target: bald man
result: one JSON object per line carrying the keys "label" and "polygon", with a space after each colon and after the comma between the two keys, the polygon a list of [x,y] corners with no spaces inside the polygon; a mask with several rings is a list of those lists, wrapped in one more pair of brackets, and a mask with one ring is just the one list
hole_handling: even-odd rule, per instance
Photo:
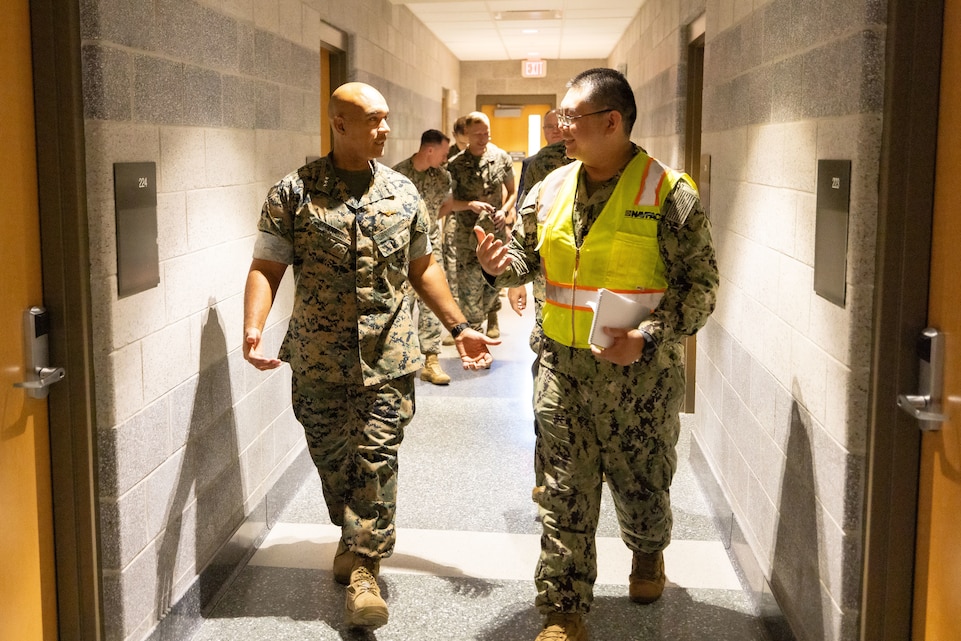
{"label": "bald man", "polygon": [[[333,142],[331,154],[290,173],[269,190],[263,207],[245,292],[243,353],[247,361],[259,369],[270,370],[288,361],[292,372],[292,406],[303,427],[309,451],[319,473],[331,522],[341,527],[341,537],[333,565],[334,579],[347,586],[345,614],[347,624],[372,628],[387,624],[388,611],[377,582],[380,560],[392,554],[395,541],[397,451],[414,410],[414,375],[423,365],[414,321],[404,299],[408,282],[454,337],[465,370],[489,368],[491,339],[470,328],[449,291],[444,273],[433,257],[429,239],[429,218],[418,191],[406,177],[380,164],[389,130],[387,101],[374,87],[361,83],[347,83],[333,92],[329,110]],[[296,298],[278,359],[267,356],[263,338],[264,324],[288,265],[293,265]]]}

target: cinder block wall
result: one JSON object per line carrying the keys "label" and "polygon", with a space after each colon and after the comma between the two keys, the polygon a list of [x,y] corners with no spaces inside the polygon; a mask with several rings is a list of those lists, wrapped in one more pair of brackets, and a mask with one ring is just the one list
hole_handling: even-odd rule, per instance
{"label": "cinder block wall", "polygon": [[[862,0],[807,4],[789,1],[648,0],[611,56],[610,67],[625,65],[642,110],[634,135],[652,154],[678,166],[683,160],[687,27],[702,11],[706,16],[702,153],[711,155],[710,209],[722,280],[717,311],[698,337],[695,454],[720,491],[714,509],[732,528],[735,554],[758,572],[749,575],[760,598],[770,589],[799,640],[857,640],[861,569],[867,397],[873,297],[885,29],[884,3]],[[845,306],[834,305],[813,290],[817,159],[851,159],[852,175]]]}
{"label": "cinder block wall", "polygon": [[[83,81],[95,349],[100,515],[106,639],[138,641],[147,637],[172,606],[181,606],[187,593],[194,603],[179,614],[192,614],[211,599],[232,568],[211,566],[212,559],[242,560],[284,499],[277,486],[295,470],[310,474],[301,431],[290,410],[289,368],[260,374],[241,359],[242,294],[259,212],[267,187],[320,150],[320,37],[322,21],[348,34],[348,79],[367,81],[382,90],[392,107],[392,140],[386,164],[412,153],[424,128],[439,126],[442,89],[458,87],[458,62],[404,7],[380,0],[347,3],[322,0],[142,1],[92,0],[82,3]],[[118,296],[113,181],[114,162],[156,162],[160,286],[122,298]],[[269,349],[278,350],[293,297],[289,275],[266,328]]]}

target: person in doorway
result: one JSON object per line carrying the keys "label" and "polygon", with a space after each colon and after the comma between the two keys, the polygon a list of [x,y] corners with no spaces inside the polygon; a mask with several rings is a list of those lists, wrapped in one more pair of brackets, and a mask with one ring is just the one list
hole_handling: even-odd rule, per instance
{"label": "person in doorway", "polygon": [[482,112],[471,112],[467,117],[468,148],[449,161],[448,166],[453,181],[451,206],[456,220],[454,243],[457,254],[456,277],[460,306],[472,327],[480,332],[486,318],[487,324],[486,332],[489,337],[499,337],[497,313],[501,306],[497,289],[492,288],[485,280],[474,252],[476,245],[473,229],[476,224],[506,240],[516,195],[512,158],[509,154],[490,143],[490,120]]}
{"label": "person in doorway", "polygon": [[[541,553],[536,572],[536,606],[547,617],[537,641],[585,641],[588,637],[584,616],[591,607],[596,566],[595,536],[604,474],[615,503],[622,537],[633,553],[628,592],[632,601],[646,605],[661,597],[665,582],[663,551],[670,542],[672,519],[669,490],[676,465],[676,451],[684,393],[682,338],[696,332],[713,312],[719,279],[709,223],[692,180],[649,156],[629,139],[637,115],[633,91],[622,73],[598,67],[573,78],[558,112],[568,156],[575,159],[533,187],[522,209],[522,220],[536,220],[536,228],[507,244],[478,226],[477,256],[483,269],[495,285],[517,285],[531,280],[538,269],[543,269],[548,283],[543,310],[543,337],[535,381],[534,411],[539,431],[535,445],[537,484],[545,486],[538,498],[542,524]],[[603,349],[589,343],[592,315],[587,305],[601,287],[614,290],[654,309],[638,326],[602,328],[613,344]]]}
{"label": "person in doorway", "polygon": [[[345,617],[349,625],[375,627],[386,624],[389,614],[377,582],[381,559],[390,555],[394,549],[398,450],[414,410],[414,375],[422,363],[406,298],[409,283],[454,336],[464,369],[478,370],[490,367],[489,338],[469,328],[448,289],[443,272],[431,253],[427,212],[415,187],[406,177],[378,163],[388,135],[388,104],[372,86],[354,81],[334,90],[329,105],[333,152],[284,177],[266,195],[245,288],[243,353],[247,361],[261,370],[274,369],[287,360],[292,370],[292,406],[304,429],[309,451],[318,471],[331,521],[341,527],[341,537],[332,567],[335,580],[347,585]],[[268,357],[263,346],[263,327],[288,265],[293,265],[295,281],[294,305],[279,358]]]}
{"label": "person in doorway", "polygon": [[[439,130],[429,129],[422,134],[419,150],[392,168],[410,179],[419,192],[427,208],[430,226],[429,234],[435,262],[443,265],[442,248],[439,216],[443,205],[451,196],[451,176],[443,166],[446,160],[450,139]],[[440,361],[442,325],[419,296],[414,296],[418,311],[418,336],[421,352],[425,357],[425,364],[420,373],[420,379],[436,385],[448,385],[452,378],[441,368]]]}

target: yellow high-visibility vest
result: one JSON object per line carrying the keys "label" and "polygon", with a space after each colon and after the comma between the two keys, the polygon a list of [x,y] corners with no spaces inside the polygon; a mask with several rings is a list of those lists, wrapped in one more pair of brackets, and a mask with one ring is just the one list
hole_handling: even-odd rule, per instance
{"label": "yellow high-visibility vest", "polygon": [[604,288],[636,300],[654,310],[667,287],[666,269],[659,252],[657,233],[663,203],[679,180],[684,180],[694,187],[693,181],[685,174],[673,170],[640,151],[624,170],[610,198],[578,248],[575,241],[573,213],[581,161],[575,161],[551,173],[543,182],[538,201],[538,247],[547,284],[543,311],[543,328],[546,335],[567,346],[587,349],[593,312],[587,303],[596,301],[599,288]]}

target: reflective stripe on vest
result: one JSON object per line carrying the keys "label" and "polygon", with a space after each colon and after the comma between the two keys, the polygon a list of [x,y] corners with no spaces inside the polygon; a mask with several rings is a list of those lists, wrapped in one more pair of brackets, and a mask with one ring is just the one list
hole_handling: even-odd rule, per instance
{"label": "reflective stripe on vest", "polygon": [[[583,310],[590,309],[588,303],[596,302],[599,288],[578,287],[574,289],[569,286],[547,281],[545,288],[545,298],[548,303],[562,307]],[[615,290],[610,290],[626,298],[639,303],[651,309],[655,308],[663,295],[663,291]]]}
{"label": "reflective stripe on vest", "polygon": [[547,283],[543,320],[544,331],[549,337],[568,346],[587,348],[593,313],[586,303],[596,301],[598,289],[605,288],[638,300],[653,309],[660,300],[667,285],[664,265],[658,248],[657,231],[663,202],[679,180],[691,181],[687,176],[666,167],[640,151],[624,170],[610,198],[591,227],[580,248],[575,247],[573,211],[581,162],[576,161],[552,173],[543,181],[538,204],[538,246]]}

